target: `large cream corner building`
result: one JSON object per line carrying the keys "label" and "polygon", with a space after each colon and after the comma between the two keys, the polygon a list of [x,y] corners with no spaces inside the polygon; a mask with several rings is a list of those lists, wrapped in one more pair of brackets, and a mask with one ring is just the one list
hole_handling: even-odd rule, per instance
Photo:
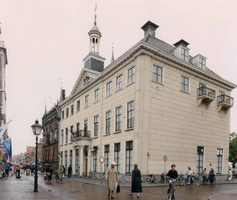
{"label": "large cream corner building", "polygon": [[[104,58],[100,56],[100,41],[102,35],[98,28],[95,20],[94,25],[89,33],[90,43],[90,51],[84,60],[85,64],[69,97],[60,103],[62,119],[61,120],[59,153],[61,152],[60,163],[67,168],[71,164],[73,171],[73,175],[87,175],[91,172],[102,172],[112,161],[116,162],[120,173],[128,173],[132,171],[134,163],[137,163],[143,174],[152,173],[159,174],[164,172],[163,155],[167,156],[168,160],[166,164],[168,168],[171,164],[175,163],[179,172],[183,172],[189,166],[199,173],[205,168],[213,167],[216,173],[225,174],[228,168],[229,135],[230,127],[230,112],[233,102],[230,92],[236,85],[220,77],[209,69],[205,57],[200,54],[193,56],[189,55],[188,42],[181,40],[172,46],[155,37],[157,25],[149,21],[142,27],[145,37],[116,60],[112,60],[110,65],[104,68]],[[105,159],[105,164],[100,164],[99,159],[102,155]]]}

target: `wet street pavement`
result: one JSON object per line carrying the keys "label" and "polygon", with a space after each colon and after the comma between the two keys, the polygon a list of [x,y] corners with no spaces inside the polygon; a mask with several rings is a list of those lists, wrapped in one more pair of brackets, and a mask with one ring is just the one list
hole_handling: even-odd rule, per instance
{"label": "wet street pavement", "polygon": [[[56,183],[54,179],[53,179],[52,183],[44,183],[42,175],[39,175],[39,192],[34,194],[33,190],[34,188],[33,184],[34,176],[27,176],[23,175],[21,179],[16,179],[15,177],[11,177],[7,180],[0,180],[0,200],[21,200],[25,199],[29,200],[33,199],[42,200],[56,200],[60,199],[65,200],[72,200],[76,199],[83,200],[104,200],[108,199],[106,187],[100,186],[91,185],[75,181],[64,179],[62,184],[60,183]],[[203,185],[190,187],[176,187],[176,199],[181,200],[237,200],[237,184],[227,184],[223,185]],[[158,200],[167,199],[166,191],[166,187],[154,187],[152,188],[144,188],[142,193],[140,199],[149,200]],[[132,197],[129,196],[129,188],[121,188],[121,193],[115,195],[115,199],[120,200],[129,200],[136,199],[136,196]]]}

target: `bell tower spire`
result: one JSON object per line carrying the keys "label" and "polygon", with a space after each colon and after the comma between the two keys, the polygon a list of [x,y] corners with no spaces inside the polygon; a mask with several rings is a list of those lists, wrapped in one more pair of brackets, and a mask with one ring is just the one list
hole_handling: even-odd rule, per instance
{"label": "bell tower spire", "polygon": [[95,53],[99,55],[100,47],[100,40],[102,36],[101,32],[100,32],[98,27],[97,26],[97,13],[96,15],[97,8],[97,4],[95,4],[95,10],[94,25],[91,29],[88,34],[89,34],[90,42],[90,52],[91,52]]}

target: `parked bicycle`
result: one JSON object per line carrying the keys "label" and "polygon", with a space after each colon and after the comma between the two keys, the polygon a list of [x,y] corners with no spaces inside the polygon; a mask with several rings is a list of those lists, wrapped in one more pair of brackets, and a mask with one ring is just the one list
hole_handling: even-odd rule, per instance
{"label": "parked bicycle", "polygon": [[151,183],[158,182],[158,176],[152,175],[154,174],[151,174],[147,175],[142,178],[142,182],[145,183]]}

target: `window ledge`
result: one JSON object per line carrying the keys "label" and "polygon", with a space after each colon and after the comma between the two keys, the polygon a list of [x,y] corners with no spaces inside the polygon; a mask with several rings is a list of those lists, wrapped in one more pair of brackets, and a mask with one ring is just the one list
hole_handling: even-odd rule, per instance
{"label": "window ledge", "polygon": [[125,131],[130,131],[135,129],[133,128],[127,128],[129,129],[125,129]]}
{"label": "window ledge", "polygon": [[105,97],[106,98],[107,98],[113,95],[111,94]]}
{"label": "window ledge", "polygon": [[85,107],[83,108],[85,109],[89,107],[89,106]]}
{"label": "window ledge", "polygon": [[153,82],[160,85],[164,86],[164,83],[160,83],[153,80],[151,81]]}
{"label": "window ledge", "polygon": [[179,91],[186,94],[190,94],[190,92],[186,92],[181,90]]}
{"label": "window ledge", "polygon": [[117,93],[123,89],[124,88],[122,88],[118,90],[117,89],[115,93]]}
{"label": "window ledge", "polygon": [[121,130],[120,131],[116,131],[112,134],[118,134],[122,132]]}
{"label": "window ledge", "polygon": [[98,137],[99,136],[96,136],[92,137],[92,139],[97,139]]}
{"label": "window ledge", "polygon": [[108,134],[104,134],[103,137],[105,137],[111,135],[110,133]]}
{"label": "window ledge", "polygon": [[99,102],[99,100],[95,102],[93,103],[95,104]]}
{"label": "window ledge", "polygon": [[126,87],[127,87],[135,83],[135,81],[131,83],[126,85]]}

